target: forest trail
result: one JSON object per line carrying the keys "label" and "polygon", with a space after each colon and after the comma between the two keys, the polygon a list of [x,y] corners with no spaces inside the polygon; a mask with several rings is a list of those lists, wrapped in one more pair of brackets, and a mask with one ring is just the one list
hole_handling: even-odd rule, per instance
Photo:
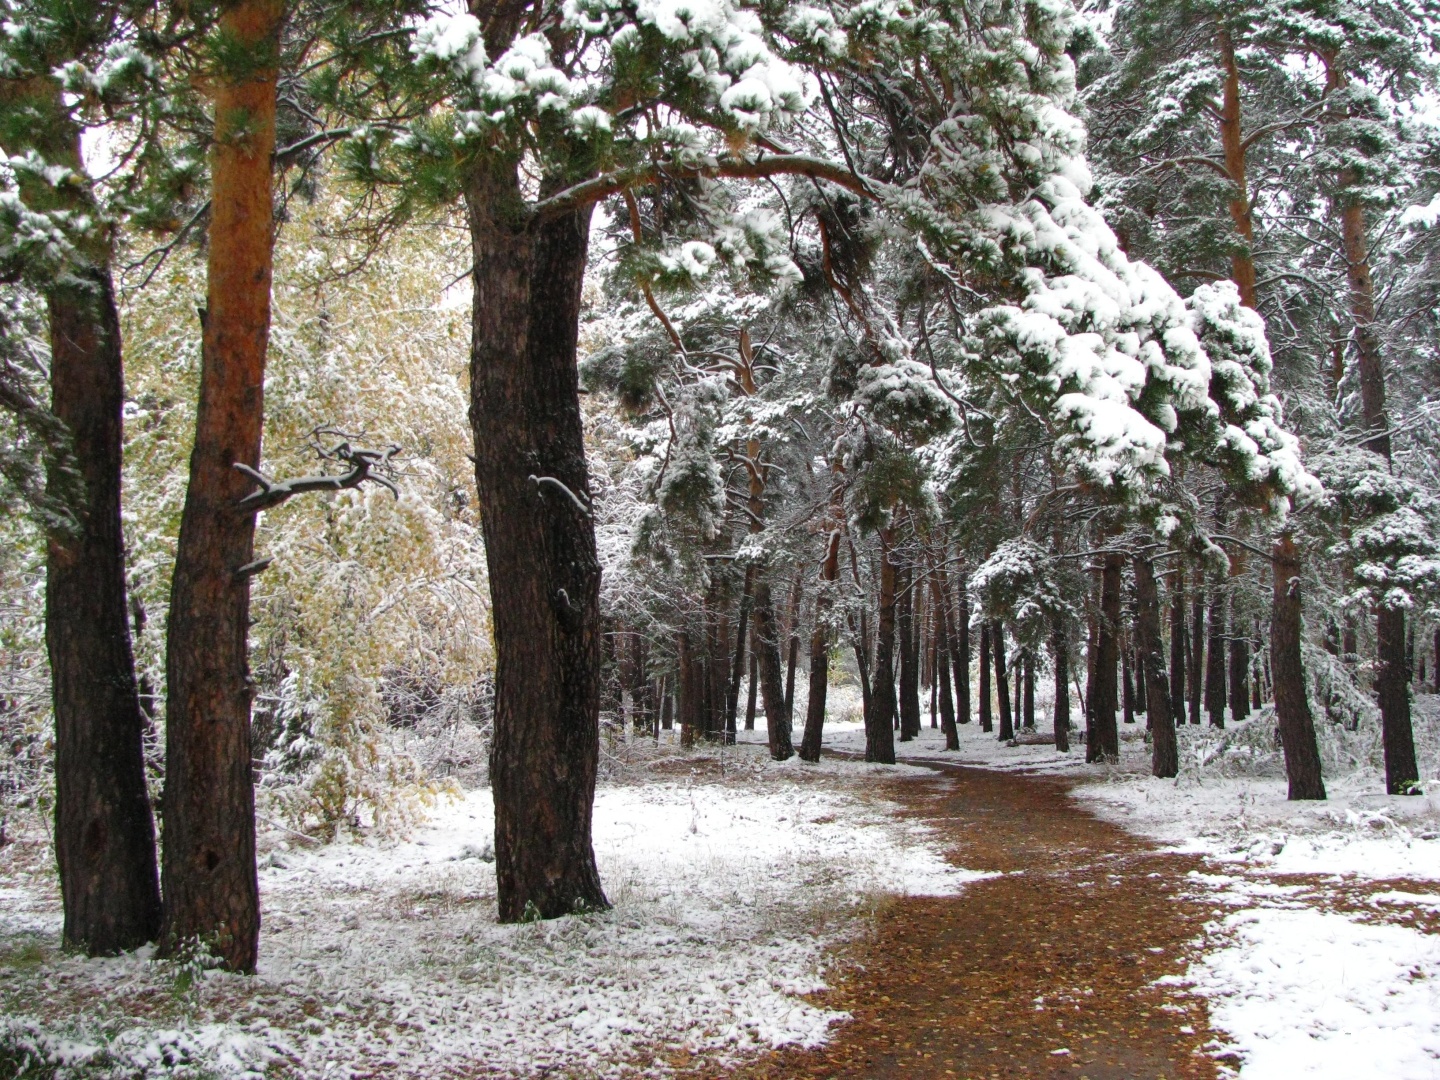
{"label": "forest trail", "polygon": [[883,793],[948,839],[951,858],[968,868],[1001,874],[969,885],[958,897],[902,897],[881,910],[873,934],[855,946],[855,967],[821,998],[827,1007],[848,1010],[855,1020],[837,1028],[831,1042],[816,1051],[779,1050],[737,1074],[754,1080],[806,1077],[862,1080],[1033,1077],[1099,1080],[1173,1080],[1217,1077],[1216,1060],[1201,1049],[1212,1040],[1204,1000],[1153,985],[1158,978],[1183,972],[1191,945],[1215,909],[1186,893],[1184,875],[1202,865],[1197,857],[1158,853],[1153,845],[1091,815],[1066,796],[1071,781],[924,761],[939,772],[935,783],[892,782]]}

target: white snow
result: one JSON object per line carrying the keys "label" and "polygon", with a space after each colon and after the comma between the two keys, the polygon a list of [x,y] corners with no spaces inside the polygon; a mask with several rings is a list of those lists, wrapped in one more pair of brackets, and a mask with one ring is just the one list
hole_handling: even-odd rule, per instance
{"label": "white snow", "polygon": [[[702,1051],[721,1061],[782,1044],[816,1045],[843,1015],[802,996],[825,988],[826,949],[856,932],[879,897],[895,893],[950,894],[980,875],[951,866],[924,828],[894,818],[891,805],[861,792],[875,768],[767,764],[754,747],[725,750],[725,779],[650,777],[646,782],[601,787],[595,804],[595,851],[613,911],[503,927],[494,915],[493,810],[488,789],[436,806],[425,825],[402,844],[338,843],[308,851],[274,843],[261,860],[263,927],[259,971],[253,979],[203,971],[192,991],[176,992],[180,969],[139,955],[92,961],[55,955],[56,899],[15,886],[5,892],[0,935],[39,935],[51,952],[42,968],[44,999],[10,987],[8,1010],[53,1032],[75,1026],[86,1043],[131,1058],[171,1043],[225,1075],[258,1074],[278,1060],[309,1076],[390,1070],[410,1076],[438,1075],[467,1060],[504,1074],[527,1075],[560,1066],[591,1077],[662,1073]],[[179,1006],[153,1017],[155,991]],[[697,768],[713,769],[715,750],[693,759]]]}

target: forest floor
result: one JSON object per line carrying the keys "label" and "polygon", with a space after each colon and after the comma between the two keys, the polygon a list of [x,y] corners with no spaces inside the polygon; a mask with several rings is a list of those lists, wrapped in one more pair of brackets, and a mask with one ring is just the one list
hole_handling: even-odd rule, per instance
{"label": "forest floor", "polygon": [[1217,1076],[1206,1000],[1175,988],[1214,910],[1186,890],[1186,875],[1201,868],[1197,856],[1157,853],[1154,846],[1075,808],[1066,780],[1015,775],[945,764],[936,783],[886,790],[914,817],[942,830],[956,859],[998,875],[972,884],[960,897],[898,897],[879,914],[873,933],[855,949],[851,966],[821,1001],[854,1016],[826,1045],[813,1051],[783,1050],[743,1073],[748,1077],[849,1077],[873,1080],[966,1077],[1087,1077],[1092,1080],[1207,1078]]}
{"label": "forest floor", "polygon": [[[496,925],[489,792],[483,787],[442,799],[404,836],[352,834],[325,845],[270,827],[261,835],[263,926],[259,974],[247,979],[149,955],[86,961],[58,949],[59,901],[43,817],[11,817],[11,842],[0,848],[0,1076],[25,1056],[51,1065],[22,1075],[75,1078],[548,1077],[841,1078],[1035,1077],[1146,1080],[1214,1077],[1433,1080],[1440,1075],[1440,795],[1400,800],[1381,795],[1369,751],[1324,732],[1331,801],[1288,804],[1264,716],[1221,733],[1186,726],[1179,779],[1149,778],[1142,725],[1125,729],[1119,766],[1085,765],[1083,746],[1061,755],[1037,736],[1009,746],[968,726],[959,752],[946,752],[936,730],[901,745],[898,768],[854,761],[863,733],[838,707],[822,764],[770,762],[755,730],[734,747],[682,748],[607,729],[595,813],[595,853],[614,909],[543,924]],[[1440,710],[1427,698],[1416,716],[1423,776],[1437,778]]]}

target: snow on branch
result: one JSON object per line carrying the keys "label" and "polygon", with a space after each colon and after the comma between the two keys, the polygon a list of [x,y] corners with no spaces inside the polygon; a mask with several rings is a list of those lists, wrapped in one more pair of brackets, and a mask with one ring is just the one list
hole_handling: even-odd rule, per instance
{"label": "snow on branch", "polygon": [[[339,431],[318,428],[311,432],[312,445],[321,460],[343,463],[349,466],[348,471],[332,474],[324,473],[277,481],[258,470],[237,462],[233,466],[259,484],[259,488],[239,501],[238,508],[252,514],[280,504],[295,495],[313,491],[334,491],[359,487],[364,481],[369,480],[386,488],[398,499],[398,488],[392,478],[394,474],[392,459],[401,447],[393,444],[378,450],[352,446],[353,437]],[[342,440],[327,448],[319,441],[322,436],[338,437]]]}

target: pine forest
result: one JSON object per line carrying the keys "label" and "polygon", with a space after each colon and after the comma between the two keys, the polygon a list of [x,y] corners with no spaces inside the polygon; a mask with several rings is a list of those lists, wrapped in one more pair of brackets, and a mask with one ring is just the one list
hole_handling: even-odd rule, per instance
{"label": "pine forest", "polygon": [[1428,1080],[1440,1062],[1440,0],[0,0],[0,1080],[318,1080],[510,1078]]}

